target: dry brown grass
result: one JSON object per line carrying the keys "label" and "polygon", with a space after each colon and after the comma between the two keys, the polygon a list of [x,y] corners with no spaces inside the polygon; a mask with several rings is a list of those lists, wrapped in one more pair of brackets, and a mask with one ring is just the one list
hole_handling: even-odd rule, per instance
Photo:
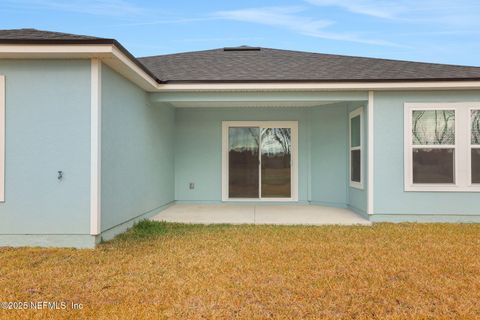
{"label": "dry brown grass", "polygon": [[410,224],[378,224],[372,227],[348,227],[336,226],[314,227],[234,226],[191,226],[156,223],[145,223],[114,241],[103,244],[96,250],[50,249],[0,249],[0,301],[71,301],[83,303],[83,311],[20,311],[0,310],[0,318],[68,318],[132,319],[151,318],[241,318],[246,319],[271,318],[480,318],[480,225]]}

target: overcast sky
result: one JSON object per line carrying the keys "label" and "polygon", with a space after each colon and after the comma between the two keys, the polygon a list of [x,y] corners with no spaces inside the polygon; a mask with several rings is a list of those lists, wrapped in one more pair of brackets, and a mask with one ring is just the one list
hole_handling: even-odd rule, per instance
{"label": "overcast sky", "polygon": [[329,53],[480,66],[480,0],[395,0],[306,0],[302,1],[268,0],[217,1],[181,0],[171,1],[89,0],[1,0],[0,5],[1,28],[33,28],[115,38],[136,56],[143,56],[242,45],[247,45]]}

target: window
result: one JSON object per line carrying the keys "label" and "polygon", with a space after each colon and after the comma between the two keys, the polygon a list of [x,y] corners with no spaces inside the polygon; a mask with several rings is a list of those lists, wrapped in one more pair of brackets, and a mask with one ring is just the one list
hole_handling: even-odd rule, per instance
{"label": "window", "polygon": [[471,133],[470,149],[471,155],[471,184],[480,184],[480,109],[472,109],[471,112],[471,127],[470,125]]}
{"label": "window", "polygon": [[363,109],[359,108],[350,113],[349,119],[350,153],[350,166],[349,170],[350,174],[350,186],[356,188],[363,189],[363,167],[362,163],[363,125]]}
{"label": "window", "polygon": [[5,201],[5,76],[0,75],[0,202]]}
{"label": "window", "polygon": [[413,183],[417,184],[426,183],[455,183],[455,176],[454,172],[455,166],[455,110],[443,110],[435,109],[433,110],[412,110],[412,117],[413,168]]}
{"label": "window", "polygon": [[475,183],[480,183],[480,109],[473,108],[480,103],[406,103],[405,108],[405,191],[480,191],[480,185],[475,187]]}

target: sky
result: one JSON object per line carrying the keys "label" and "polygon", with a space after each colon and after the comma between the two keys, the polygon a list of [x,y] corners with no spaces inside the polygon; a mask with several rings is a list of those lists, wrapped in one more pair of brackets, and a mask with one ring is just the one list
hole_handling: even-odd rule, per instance
{"label": "sky", "polygon": [[325,53],[454,64],[480,66],[480,0],[342,0],[244,0],[240,1],[196,0],[142,1],[124,0],[0,0],[0,29],[30,28],[90,35],[117,39],[136,57],[245,45]]}

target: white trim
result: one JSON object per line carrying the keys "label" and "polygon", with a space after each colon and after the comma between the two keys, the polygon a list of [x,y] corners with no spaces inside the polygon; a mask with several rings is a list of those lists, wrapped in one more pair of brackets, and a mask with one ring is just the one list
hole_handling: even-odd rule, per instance
{"label": "white trim", "polygon": [[262,199],[262,187],[261,189],[262,183],[262,151],[261,147],[262,145],[262,141],[261,128],[258,129],[260,129],[259,136],[258,163],[258,180],[259,188],[258,192],[260,200]]}
{"label": "white trim", "polygon": [[[364,138],[363,137],[364,131],[363,126],[364,128],[363,120],[364,122],[363,113],[363,107],[360,107],[349,113],[349,186],[358,189],[364,189],[363,183],[364,175],[364,162],[363,160],[364,156],[364,151],[363,142]],[[360,182],[353,181],[351,176],[352,172],[352,162],[351,151],[355,150],[360,150]],[[360,117],[360,146],[356,147],[352,147],[351,134],[351,122],[353,118],[358,116]]]}
{"label": "white trim", "polygon": [[456,145],[413,145],[412,143],[412,148],[419,149],[455,149],[456,147]]}
{"label": "white trim", "polygon": [[228,186],[228,178],[229,174],[228,157],[228,122],[224,121],[222,123],[222,180],[222,201],[227,201],[229,197]]}
{"label": "white trim", "polygon": [[367,133],[368,147],[367,164],[368,168],[367,187],[367,212],[369,215],[374,214],[374,92],[369,90],[368,97],[367,113],[368,121],[368,125]]}
{"label": "white trim", "polygon": [[6,141],[6,97],[5,80],[5,76],[0,75],[0,202],[5,202],[5,175],[6,155],[5,151]]}
{"label": "white trim", "polygon": [[359,90],[363,91],[396,90],[445,90],[449,89],[466,90],[480,89],[480,81],[443,81],[401,82],[380,82],[333,82],[311,83],[294,82],[290,83],[226,83],[204,84],[158,84],[157,89],[158,92],[191,91],[263,91],[267,90],[272,91],[307,91],[311,90],[322,91],[354,91]]}
{"label": "white trim", "polygon": [[150,92],[155,91],[158,87],[158,83],[147,73],[135,64],[132,60],[113,44],[82,44],[70,45],[66,44],[58,45],[40,45],[4,44],[0,46],[0,59],[97,59],[101,59],[103,63],[112,68],[143,89]]}
{"label": "white trim", "polygon": [[123,74],[127,76],[133,77],[133,74],[128,71],[132,71],[138,76],[132,79],[137,80],[133,82],[141,83],[143,88],[144,88],[148,91],[153,91],[158,88],[159,83],[143,70],[121,51],[116,46],[112,46],[112,52],[115,58],[121,62],[121,66],[118,68],[114,61],[104,60],[104,63],[119,71],[122,75]]}
{"label": "white trim", "polygon": [[469,186],[472,187],[480,187],[480,183],[473,183],[472,180],[472,149],[480,149],[480,145],[476,145],[472,144],[471,133],[472,135],[472,119],[471,117],[472,111],[480,111],[480,105],[478,106],[469,108],[468,113],[469,113],[468,134],[468,156],[468,160],[467,168],[469,180]]}
{"label": "white trim", "polygon": [[[222,121],[222,201],[243,202],[253,201],[270,202],[293,202],[298,201],[298,121]],[[270,128],[291,128],[291,134],[291,197],[289,198],[262,198],[260,193],[258,198],[246,199],[238,198],[230,199],[228,195],[228,175],[228,129],[231,127],[247,127]],[[261,170],[259,170],[259,189],[261,186]],[[262,164],[259,160],[259,166]]]}
{"label": "white trim", "polygon": [[361,190],[365,189],[363,187],[363,184],[358,182],[352,181],[350,181],[350,187]]}
{"label": "white trim", "polygon": [[97,59],[92,59],[91,62],[91,157],[90,192],[91,201],[90,206],[90,235],[97,235],[101,233],[101,80],[101,60]]}
{"label": "white trim", "polygon": [[[404,103],[404,185],[405,191],[420,192],[480,192],[480,185],[471,184],[471,161],[470,157],[471,153],[470,146],[471,134],[470,130],[471,126],[470,110],[480,108],[480,102],[462,102],[448,103],[443,102],[441,103]],[[429,110],[455,110],[455,145],[429,145],[425,146],[412,144],[412,114],[414,110]],[[451,184],[413,184],[413,164],[412,153],[415,148],[432,148],[454,149],[455,181]]]}
{"label": "white trim", "polygon": [[27,44],[0,44],[0,58],[30,58],[42,56],[54,58],[63,57],[67,57],[67,54],[79,54],[87,54],[81,57],[88,57],[89,54],[100,54],[111,53],[112,44],[85,44],[81,45],[77,44],[73,45],[64,44],[60,45],[50,44],[35,44],[31,45]]}

